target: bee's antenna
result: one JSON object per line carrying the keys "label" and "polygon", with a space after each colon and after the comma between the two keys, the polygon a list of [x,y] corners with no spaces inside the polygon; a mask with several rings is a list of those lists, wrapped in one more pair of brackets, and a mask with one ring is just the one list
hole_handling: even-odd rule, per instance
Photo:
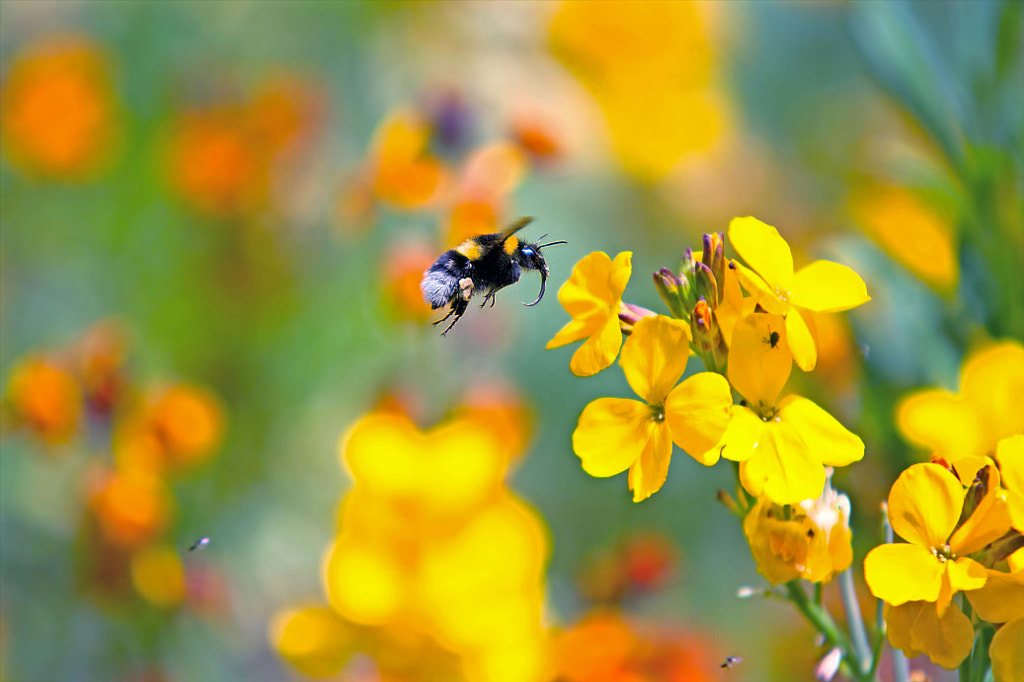
{"label": "bee's antenna", "polygon": [[537,249],[538,248],[545,248],[554,245],[567,244],[568,242],[564,240],[558,240],[560,241],[555,241],[544,244],[538,245]]}
{"label": "bee's antenna", "polygon": [[548,236],[548,233],[543,233],[537,240],[538,242],[542,240]]}

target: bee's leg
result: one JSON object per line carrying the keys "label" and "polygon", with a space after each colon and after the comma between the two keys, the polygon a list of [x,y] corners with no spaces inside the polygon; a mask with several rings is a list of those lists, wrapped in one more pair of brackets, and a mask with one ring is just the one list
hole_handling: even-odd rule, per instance
{"label": "bee's leg", "polygon": [[450,317],[455,313],[454,305],[446,315],[442,318],[432,323],[433,326],[435,326],[446,320]]}
{"label": "bee's leg", "polygon": [[468,302],[472,296],[473,290],[473,279],[466,277],[459,280],[459,295],[462,300]]}
{"label": "bee's leg", "polygon": [[468,301],[459,299],[456,299],[452,304],[452,311],[448,314],[450,315],[454,313],[455,316],[451,323],[445,329],[442,333],[444,337],[455,325],[461,318],[468,306]]}
{"label": "bee's leg", "polygon": [[495,297],[496,289],[491,288],[486,294],[483,301],[480,306],[480,308],[485,307],[489,300],[493,308]]}

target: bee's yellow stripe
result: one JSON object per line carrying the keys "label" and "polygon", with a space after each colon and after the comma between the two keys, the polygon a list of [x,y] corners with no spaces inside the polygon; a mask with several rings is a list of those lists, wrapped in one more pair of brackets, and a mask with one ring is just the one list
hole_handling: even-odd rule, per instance
{"label": "bee's yellow stripe", "polygon": [[454,249],[459,253],[472,261],[480,258],[482,254],[482,249],[478,242],[473,239],[468,239]]}
{"label": "bee's yellow stripe", "polygon": [[504,252],[510,256],[517,250],[519,243],[518,238],[514,236],[509,236],[506,240],[504,244]]}

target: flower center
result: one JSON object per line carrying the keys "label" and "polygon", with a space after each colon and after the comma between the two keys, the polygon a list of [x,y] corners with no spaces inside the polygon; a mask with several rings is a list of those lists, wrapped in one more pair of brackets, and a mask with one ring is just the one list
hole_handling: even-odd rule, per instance
{"label": "flower center", "polygon": [[952,552],[948,543],[938,547],[932,547],[932,553],[942,562],[955,559],[955,555]]}
{"label": "flower center", "polygon": [[664,421],[665,417],[664,405],[649,405],[652,420],[659,423]]}

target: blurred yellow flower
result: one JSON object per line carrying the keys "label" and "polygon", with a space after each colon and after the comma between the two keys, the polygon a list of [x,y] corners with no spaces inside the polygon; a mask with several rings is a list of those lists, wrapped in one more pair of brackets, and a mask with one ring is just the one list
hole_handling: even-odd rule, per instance
{"label": "blurred yellow flower", "polygon": [[728,427],[717,447],[722,457],[740,462],[740,479],[745,489],[756,497],[766,497],[777,505],[793,504],[820,496],[825,482],[825,466],[844,466],[861,459],[864,453],[863,442],[820,407],[806,398],[791,395],[779,400],[779,396],[791,372],[792,364],[787,328],[781,316],[759,313],[748,316],[735,325],[727,370],[729,383],[746,401],[732,407]]}
{"label": "blurred yellow flower", "polygon": [[646,180],[660,180],[688,154],[700,154],[713,148],[730,128],[728,108],[724,94],[717,88],[719,57],[710,33],[709,13],[715,10],[704,3],[647,2],[625,3],[594,1],[562,3],[552,22],[549,35],[552,51],[597,100],[606,118],[614,149],[626,170]]}
{"label": "blurred yellow flower", "polygon": [[732,219],[729,229],[729,239],[738,253],[753,271],[737,263],[741,283],[767,312],[784,316],[787,335],[794,359],[804,372],[813,370],[817,360],[817,344],[810,312],[836,312],[856,307],[870,300],[863,280],[850,268],[833,262],[821,260],[811,263],[794,273],[792,255],[789,246],[776,229],[752,217]]}
{"label": "blurred yellow flower", "polygon": [[379,126],[372,144],[369,162],[373,179],[373,191],[376,198],[403,210],[414,210],[426,207],[438,199],[449,174],[441,161],[429,153],[430,127],[426,120],[414,112],[401,110],[388,116]]}
{"label": "blurred yellow flower", "polygon": [[[340,664],[334,656],[351,640],[343,629],[359,625],[360,638],[351,646],[372,656],[384,677],[400,672],[403,680],[463,679],[482,682],[540,682],[546,665],[546,639],[542,628],[543,576],[549,546],[545,530],[537,514],[505,488],[501,482],[513,453],[503,440],[510,432],[507,424],[495,426],[475,407],[469,407],[432,429],[423,432],[404,414],[393,412],[371,414],[358,421],[341,440],[341,456],[355,483],[341,504],[339,532],[323,561],[324,588],[337,622],[320,613],[289,617],[294,628],[319,628],[309,648],[283,634],[280,618],[270,632],[283,656],[304,670],[335,671]],[[332,649],[332,629],[342,628]]]}
{"label": "blurred yellow flower", "polygon": [[894,258],[927,283],[941,290],[951,290],[956,286],[959,274],[957,246],[953,226],[950,221],[908,188],[889,185],[876,185],[857,191],[850,200],[850,211],[853,218],[874,240]]}
{"label": "blurred yellow flower", "polygon": [[271,623],[269,638],[273,647],[291,664],[306,676],[320,678],[337,675],[353,653],[353,631],[331,608],[311,605],[280,612]]}
{"label": "blurred yellow flower", "polygon": [[613,260],[603,252],[594,252],[580,260],[574,267],[569,279],[560,288],[558,296],[559,301],[572,318],[545,346],[550,349],[583,339],[587,339],[575,352],[570,363],[570,370],[578,376],[590,376],[610,366],[618,354],[622,341],[618,317],[623,293],[631,274],[631,252],[621,252]]}
{"label": "blurred yellow flower", "polygon": [[184,568],[178,554],[173,548],[165,545],[153,545],[137,550],[131,557],[130,566],[132,581],[136,591],[145,599],[156,606],[165,607],[175,606],[185,598],[186,589]]}
{"label": "blurred yellow flower", "polygon": [[836,493],[827,482],[821,496],[814,500],[805,500],[792,509],[783,508],[765,498],[758,501],[744,519],[743,528],[760,574],[774,585],[800,578],[813,582],[827,582],[836,574],[848,568],[852,562],[851,534],[849,526],[850,506],[847,496]]}
{"label": "blurred yellow flower", "polygon": [[103,168],[110,156],[114,145],[118,114],[110,69],[106,54],[88,38],[64,36],[44,40],[15,57],[6,75],[0,98],[0,138],[5,156],[23,172],[64,180],[75,180],[87,178]]}
{"label": "blurred yellow flower", "polygon": [[972,353],[965,359],[960,376],[960,390],[957,394],[937,388],[918,391],[904,398],[897,407],[897,426],[908,441],[930,449],[934,454],[954,464],[962,457],[983,455],[993,452],[997,442],[1006,437],[1024,432],[1024,345],[1014,339],[991,344]]}
{"label": "blurred yellow flower", "polygon": [[629,469],[629,488],[633,491],[635,503],[645,499],[661,488],[667,477],[673,442],[707,467],[718,461],[719,451],[713,447],[726,427],[732,398],[727,381],[720,375],[709,372],[699,373],[676,385],[685,370],[689,355],[689,328],[684,322],[661,316],[640,318],[623,349],[620,363],[632,388],[644,401],[603,397],[585,407],[573,436],[573,447],[585,470],[593,476],[608,477]]}
{"label": "blurred yellow flower", "polygon": [[990,645],[989,652],[992,667],[993,679],[999,682],[1024,682],[1024,618],[1017,618],[999,628],[993,637]]}
{"label": "blurred yellow flower", "polygon": [[40,355],[33,355],[20,360],[11,371],[7,385],[7,399],[15,424],[23,425],[44,442],[51,445],[63,444],[72,438],[78,427],[82,409],[82,389],[71,373],[57,362]]}

